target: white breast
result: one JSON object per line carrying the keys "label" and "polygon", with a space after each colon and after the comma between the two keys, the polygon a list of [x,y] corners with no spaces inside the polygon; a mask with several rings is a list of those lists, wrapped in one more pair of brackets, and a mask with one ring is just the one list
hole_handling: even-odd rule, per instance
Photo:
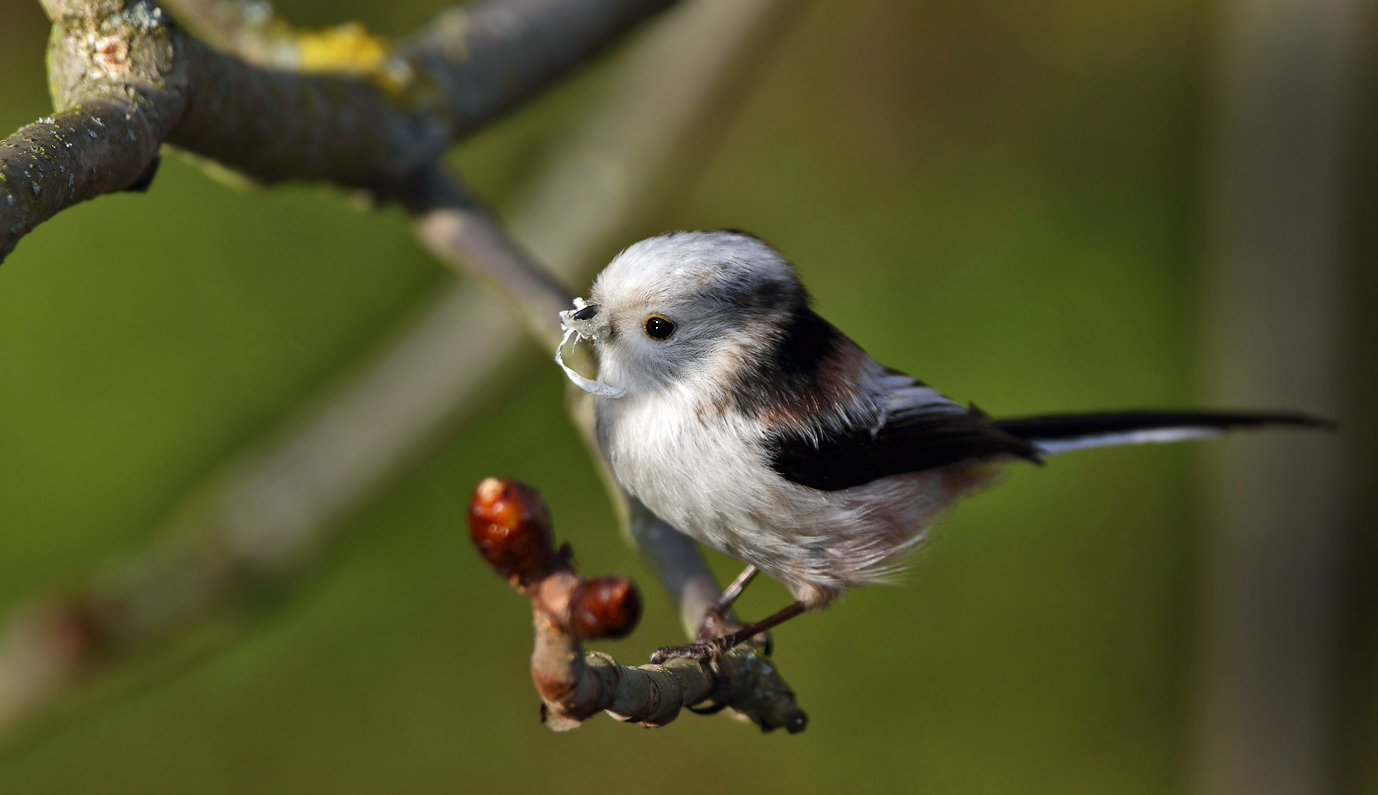
{"label": "white breast", "polygon": [[741,507],[760,500],[761,481],[773,475],[760,456],[760,447],[754,443],[757,431],[738,418],[727,418],[717,414],[705,419],[686,394],[668,391],[611,401],[599,400],[599,433],[619,481],[656,513],[699,541],[734,555],[738,531],[732,526],[739,518]]}

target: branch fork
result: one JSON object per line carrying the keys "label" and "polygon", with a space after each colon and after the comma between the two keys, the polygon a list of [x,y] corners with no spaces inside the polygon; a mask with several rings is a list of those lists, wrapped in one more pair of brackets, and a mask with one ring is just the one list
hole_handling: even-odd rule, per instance
{"label": "branch fork", "polygon": [[[569,545],[556,548],[548,508],[534,488],[517,481],[489,478],[477,485],[469,510],[470,533],[483,559],[532,603],[535,640],[531,670],[534,685],[542,700],[542,722],[556,731],[570,730],[603,710],[618,720],[658,728],[676,719],[683,709],[713,713],[729,707],[767,731],[782,727],[792,734],[804,730],[808,716],[795,704],[794,694],[756,650],[743,645],[711,661],[675,658],[662,665],[625,666],[603,652],[584,652],[583,640],[624,637],[634,629],[642,612],[639,592],[630,580],[616,575],[585,580],[574,569]],[[712,705],[705,709],[693,709],[704,702]]]}

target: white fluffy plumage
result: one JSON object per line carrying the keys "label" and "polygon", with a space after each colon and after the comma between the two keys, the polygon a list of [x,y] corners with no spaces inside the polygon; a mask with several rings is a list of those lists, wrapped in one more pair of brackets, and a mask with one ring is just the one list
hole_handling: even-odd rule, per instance
{"label": "white fluffy plumage", "polygon": [[[800,412],[797,398],[753,381],[796,313],[808,305],[793,268],[768,245],[751,236],[732,232],[666,234],[637,243],[622,252],[596,279],[587,301],[598,313],[585,321],[572,318],[578,308],[563,314],[564,323],[598,349],[599,382],[622,396],[597,398],[598,436],[620,482],[657,514],[702,543],[751,564],[788,586],[795,597],[810,607],[821,607],[852,586],[883,581],[941,510],[966,491],[983,483],[985,467],[969,466],[887,476],[855,487],[829,492],[791,482],[770,467],[768,441],[783,429],[813,440],[838,425],[879,427],[888,412],[920,406],[937,413],[966,414],[966,409],[907,377],[885,369],[841,336],[832,363],[846,369],[847,383],[815,396]],[[782,401],[778,411],[746,411],[727,385],[760,391],[760,402]],[[670,339],[654,340],[644,330],[645,319],[656,314],[672,321],[676,327]]]}

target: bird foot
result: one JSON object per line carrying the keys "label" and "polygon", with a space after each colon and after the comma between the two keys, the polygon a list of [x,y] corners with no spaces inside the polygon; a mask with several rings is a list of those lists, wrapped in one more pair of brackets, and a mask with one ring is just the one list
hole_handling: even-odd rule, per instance
{"label": "bird foot", "polygon": [[[753,640],[764,644],[767,656],[771,653],[771,642],[767,631],[808,610],[804,602],[797,600],[778,612],[759,622],[718,637],[702,638],[705,627],[701,627],[699,639],[693,643],[682,646],[661,647],[652,655],[651,662],[657,665],[674,658],[688,658],[711,661],[741,643]],[[721,615],[721,609],[709,613]]]}
{"label": "bird foot", "polygon": [[658,648],[651,656],[649,661],[653,664],[663,664],[669,660],[683,658],[704,661],[712,661],[730,649],[734,644],[730,643],[730,637],[715,637],[680,646],[670,646]]}

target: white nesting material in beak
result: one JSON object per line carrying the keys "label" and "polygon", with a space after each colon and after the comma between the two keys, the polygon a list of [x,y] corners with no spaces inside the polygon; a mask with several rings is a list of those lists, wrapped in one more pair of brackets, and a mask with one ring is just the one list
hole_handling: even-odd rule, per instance
{"label": "white nesting material in beak", "polygon": [[600,397],[619,398],[626,394],[625,389],[615,387],[593,379],[586,378],[565,364],[562,358],[563,349],[573,335],[581,339],[594,339],[593,333],[589,328],[592,318],[579,319],[574,316],[588,306],[584,299],[576,297],[573,301],[574,309],[558,313],[565,332],[557,348],[555,360],[574,384],[585,391]]}

